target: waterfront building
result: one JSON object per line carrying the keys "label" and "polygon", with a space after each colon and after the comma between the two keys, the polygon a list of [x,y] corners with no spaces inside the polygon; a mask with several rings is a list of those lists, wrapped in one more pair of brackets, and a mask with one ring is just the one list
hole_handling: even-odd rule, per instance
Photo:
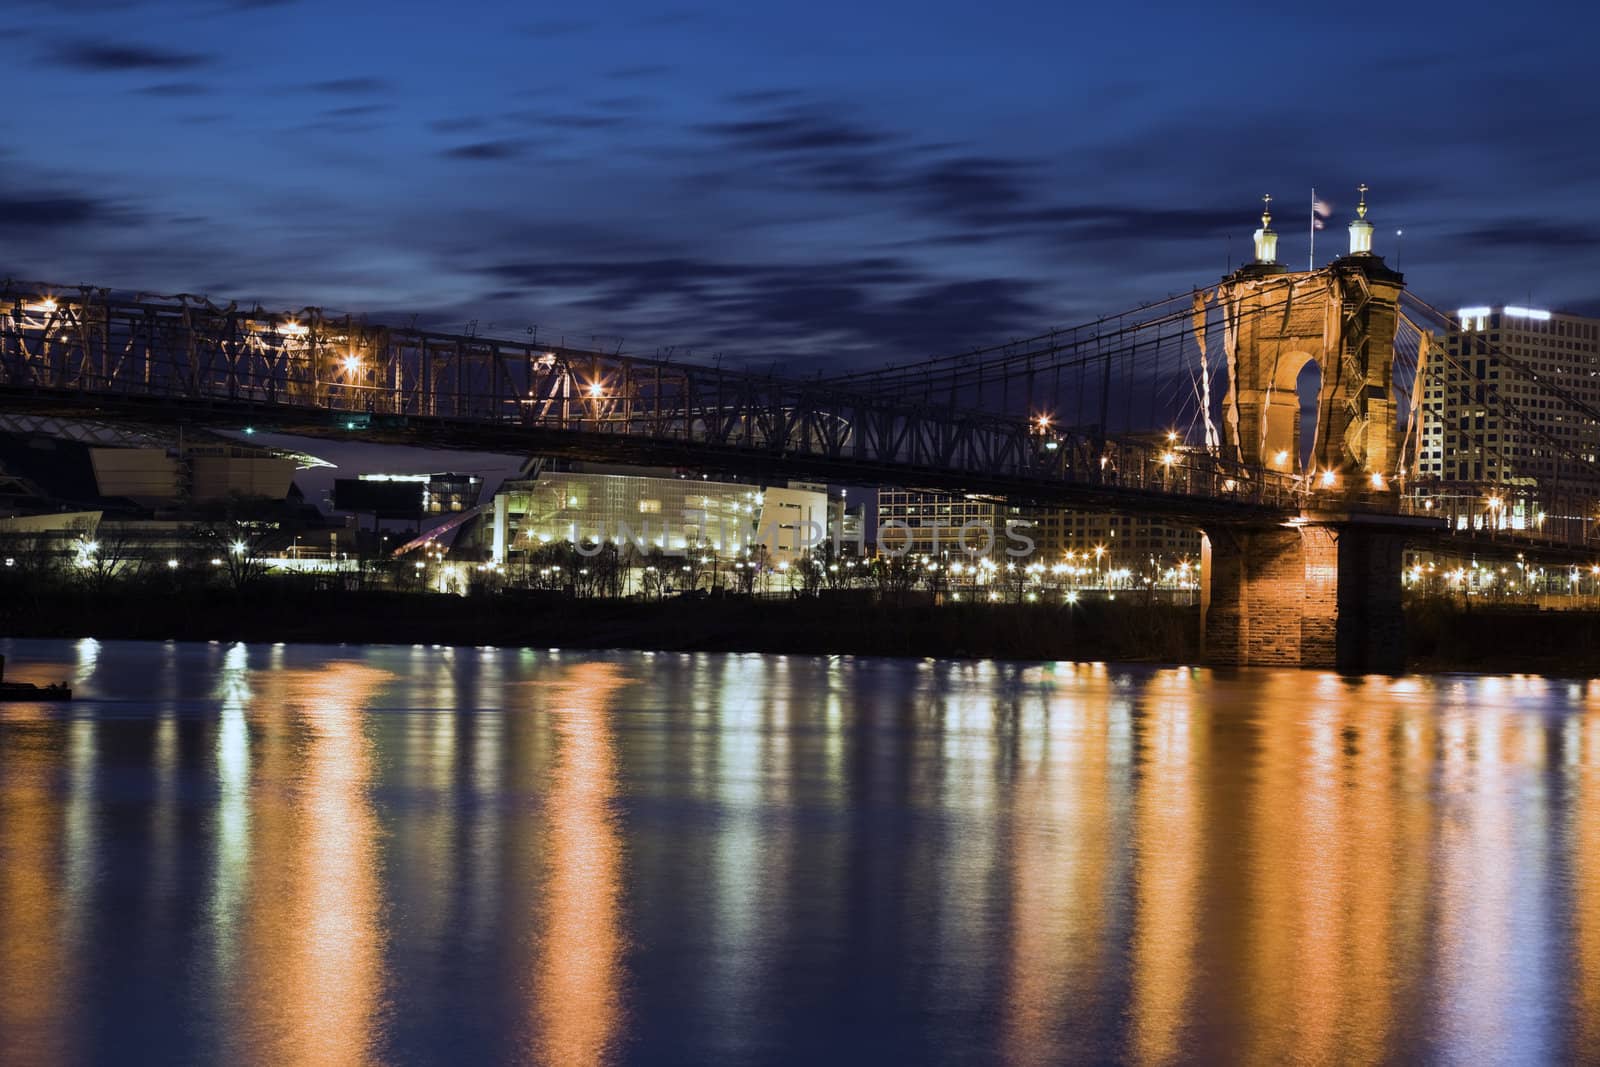
{"label": "waterfront building", "polygon": [[764,549],[770,566],[791,565],[802,556],[816,549],[833,532],[832,512],[826,485],[800,482],[791,482],[782,487],[768,486],[759,494],[760,503],[755,536]]}
{"label": "waterfront building", "polygon": [[[1200,551],[1200,531],[1151,518],[1092,511],[1016,507],[985,497],[915,490],[885,489],[879,492],[878,504],[880,549],[889,550],[909,541],[912,554],[947,555],[967,549],[966,555],[1005,556],[1007,524],[1033,541],[1032,558],[1055,561],[1069,553],[1092,552],[1097,545],[1105,550],[1101,554],[1130,566],[1156,561],[1198,560]],[[995,544],[989,552],[982,552],[989,529],[995,530]]]}
{"label": "waterfront building", "polygon": [[638,550],[682,554],[693,547],[703,554],[733,561],[760,552],[769,568],[785,567],[837,537],[846,553],[862,540],[863,508],[847,508],[843,496],[831,497],[826,484],[798,482],[770,485],[712,479],[667,469],[573,463],[539,466],[530,476],[504,482],[484,509],[484,517],[460,544],[464,547],[481,546],[491,565],[503,565],[544,545],[566,542],[630,544]]}
{"label": "waterfront building", "polygon": [[885,488],[878,491],[878,550],[882,552],[909,553],[916,556],[943,557],[971,556],[995,559],[1004,555],[1007,519],[1026,525],[1032,520],[1023,510],[983,496],[900,488]]}
{"label": "waterfront building", "polygon": [[505,482],[494,495],[487,539],[492,562],[503,565],[513,553],[529,551],[551,542],[630,541],[641,547],[673,552],[704,546],[720,554],[734,554],[749,547],[762,505],[760,487],[742,483],[718,481],[652,468],[626,468],[571,463],[564,469],[540,470],[535,477]]}
{"label": "waterfront building", "polygon": [[1037,552],[1048,558],[1090,551],[1096,546],[1104,546],[1110,555],[1131,565],[1157,561],[1199,561],[1201,548],[1200,530],[1144,515],[1123,515],[1097,511],[1060,510],[1043,512],[1039,515],[1032,535],[1037,543]]}
{"label": "waterfront building", "polygon": [[1600,407],[1600,319],[1515,305],[1460,308],[1457,314],[1459,327],[1429,340],[1432,353],[1425,361],[1421,399],[1422,425],[1416,463],[1418,479],[1462,486],[1529,486],[1558,477],[1571,488],[1600,489],[1600,477],[1580,475],[1562,456],[1581,455],[1592,463],[1600,452],[1600,423],[1575,412],[1561,393],[1595,409]]}

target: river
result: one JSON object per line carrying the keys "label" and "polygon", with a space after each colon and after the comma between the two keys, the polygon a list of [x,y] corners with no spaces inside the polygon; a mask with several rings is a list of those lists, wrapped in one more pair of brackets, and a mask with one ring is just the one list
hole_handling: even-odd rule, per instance
{"label": "river", "polygon": [[0,642],[10,679],[72,682],[72,704],[0,704],[0,1058],[9,1063],[1016,1063],[1228,1061],[1550,1062],[1600,1059],[1600,683],[1532,677],[1451,676],[1345,679],[1329,674],[1135,666],[447,648],[13,640]]}

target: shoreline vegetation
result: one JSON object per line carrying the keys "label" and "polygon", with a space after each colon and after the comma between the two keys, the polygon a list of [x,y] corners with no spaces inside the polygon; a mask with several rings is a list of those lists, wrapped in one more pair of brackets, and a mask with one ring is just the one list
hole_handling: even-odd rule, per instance
{"label": "shoreline vegetation", "polygon": [[[1199,607],[1129,598],[1062,604],[883,602],[869,593],[847,592],[808,597],[697,596],[650,601],[573,598],[557,593],[517,592],[462,597],[390,590],[330,590],[263,586],[241,590],[207,588],[161,593],[126,586],[102,589],[68,586],[7,598],[0,606],[0,635],[14,637],[325,643],[435,644],[551,648],[894,656],[1020,660],[1094,660],[1199,664]],[[1559,612],[1429,601],[1408,607],[1409,669],[1416,671],[1524,672],[1576,677],[1600,672],[1600,612]]]}

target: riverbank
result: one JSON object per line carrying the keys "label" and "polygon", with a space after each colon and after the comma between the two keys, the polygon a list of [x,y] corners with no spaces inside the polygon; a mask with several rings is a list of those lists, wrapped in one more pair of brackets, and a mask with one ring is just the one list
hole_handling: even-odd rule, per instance
{"label": "riverbank", "polygon": [[[1020,604],[883,604],[864,592],[791,599],[716,597],[649,602],[567,598],[556,593],[459,597],[377,590],[336,592],[264,586],[242,593],[212,588],[165,595],[129,588],[100,591],[70,588],[0,603],[0,634],[18,637],[275,642],[431,644],[1006,659],[1198,662],[1199,608],[1126,600],[1088,600],[1072,605]],[[1600,614],[1427,602],[1408,608],[1409,667],[1418,671],[1523,672],[1570,676],[1600,674]]]}
{"label": "riverbank", "polygon": [[458,597],[384,591],[348,592],[305,591],[265,588],[242,594],[208,589],[177,596],[148,596],[128,590],[69,590],[0,608],[0,633],[21,637],[455,644],[547,647],[1022,659],[1192,660],[1197,654],[1198,608],[1124,601],[1064,605],[1010,604],[885,605],[862,593],[791,599],[705,598],[651,602],[569,598],[553,594]]}
{"label": "riverbank", "polygon": [[1484,673],[1533,673],[1567,677],[1600,675],[1600,611],[1552,611],[1513,605],[1463,607],[1459,602],[1430,601],[1407,607],[1408,660],[1413,671],[1466,671]]}

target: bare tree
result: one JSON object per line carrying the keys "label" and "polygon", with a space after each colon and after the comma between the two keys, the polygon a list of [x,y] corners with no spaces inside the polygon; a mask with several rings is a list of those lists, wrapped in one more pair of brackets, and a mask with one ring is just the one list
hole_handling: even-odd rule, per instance
{"label": "bare tree", "polygon": [[818,595],[826,572],[824,563],[815,554],[808,552],[800,555],[792,563],[789,569],[790,581],[790,588],[803,596],[812,597]]}
{"label": "bare tree", "polygon": [[645,596],[660,600],[670,579],[667,569],[669,565],[667,558],[660,548],[652,546],[644,555],[642,574],[642,585]]}
{"label": "bare tree", "polygon": [[61,562],[61,551],[57,538],[45,533],[28,531],[0,533],[0,567],[5,567],[6,577],[32,585],[47,584],[57,576]]}
{"label": "bare tree", "polygon": [[746,595],[752,594],[759,576],[767,569],[770,555],[767,545],[756,543],[743,552],[741,559],[734,564],[734,578],[738,591]]}
{"label": "bare tree", "polygon": [[101,523],[91,533],[85,528],[73,542],[75,575],[96,593],[102,593],[118,579],[137,576],[144,562],[138,551],[138,542],[125,525]]}
{"label": "bare tree", "polygon": [[907,553],[896,556],[880,556],[870,564],[869,573],[881,600],[902,605],[918,577],[917,563]]}
{"label": "bare tree", "polygon": [[208,564],[237,592],[255,583],[266,573],[265,546],[272,533],[256,524],[237,520],[221,520],[190,527],[189,535],[201,552],[206,555]]}
{"label": "bare tree", "polygon": [[679,566],[679,573],[682,577],[681,588],[685,591],[698,590],[704,584],[709,588],[714,588],[717,574],[715,550],[709,541],[698,539],[686,544],[682,561]]}

